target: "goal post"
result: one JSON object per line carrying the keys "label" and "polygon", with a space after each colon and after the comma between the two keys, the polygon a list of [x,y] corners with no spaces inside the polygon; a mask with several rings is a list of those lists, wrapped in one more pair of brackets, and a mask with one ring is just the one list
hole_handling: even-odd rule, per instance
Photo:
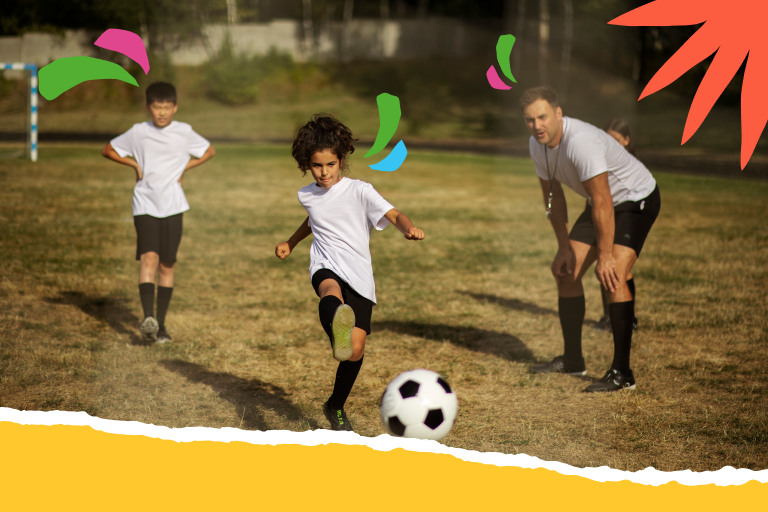
{"label": "goal post", "polygon": [[31,161],[37,162],[37,153],[38,133],[37,129],[38,105],[38,69],[36,64],[22,63],[8,63],[0,62],[0,70],[6,70],[29,71],[29,93],[27,103],[27,153]]}

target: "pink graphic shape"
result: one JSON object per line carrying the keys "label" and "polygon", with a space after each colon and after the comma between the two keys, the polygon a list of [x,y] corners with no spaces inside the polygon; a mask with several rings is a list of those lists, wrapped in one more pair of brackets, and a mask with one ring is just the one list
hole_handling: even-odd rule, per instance
{"label": "pink graphic shape", "polygon": [[500,78],[493,64],[488,70],[486,74],[489,83],[494,89],[501,90],[510,90],[511,86],[506,85]]}
{"label": "pink graphic shape", "polygon": [[118,52],[128,57],[140,65],[145,73],[148,74],[150,67],[145,47],[141,38],[136,34],[129,31],[118,29],[108,29],[100,36],[94,44],[98,46],[109,50]]}

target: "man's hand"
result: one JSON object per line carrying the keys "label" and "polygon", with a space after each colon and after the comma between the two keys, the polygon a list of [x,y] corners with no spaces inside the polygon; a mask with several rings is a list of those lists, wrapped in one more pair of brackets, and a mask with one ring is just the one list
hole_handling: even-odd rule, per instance
{"label": "man's hand", "polygon": [[275,254],[279,259],[283,260],[289,256],[291,252],[291,247],[287,241],[277,244],[276,247]]}
{"label": "man's hand", "polygon": [[404,233],[404,237],[408,240],[423,240],[425,237],[424,231],[414,226],[412,226]]}
{"label": "man's hand", "polygon": [[564,250],[559,250],[554,259],[551,269],[552,274],[558,283],[560,282],[560,278],[572,273],[575,265],[575,255],[568,247]]}
{"label": "man's hand", "polygon": [[617,268],[615,259],[612,254],[604,257],[599,257],[595,270],[595,273],[602,286],[608,291],[613,292],[617,290],[621,282]]}
{"label": "man's hand", "polygon": [[137,182],[143,179],[143,175],[142,170],[138,163],[136,163],[134,167],[136,174],[136,182]]}

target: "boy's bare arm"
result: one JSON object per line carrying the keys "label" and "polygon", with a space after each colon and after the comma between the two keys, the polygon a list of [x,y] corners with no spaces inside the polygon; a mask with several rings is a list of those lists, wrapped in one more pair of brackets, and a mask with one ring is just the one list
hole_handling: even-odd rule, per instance
{"label": "boy's bare arm", "polygon": [[282,260],[289,256],[289,255],[295,247],[300,242],[312,233],[312,232],[308,222],[309,220],[308,216],[301,225],[288,241],[277,244],[275,253],[278,258]]}
{"label": "boy's bare arm", "polygon": [[137,182],[143,178],[142,171],[138,163],[134,160],[130,158],[126,157],[120,157],[118,153],[114,149],[109,142],[102,150],[102,155],[107,158],[118,163],[131,167],[136,171]]}
{"label": "boy's bare arm", "polygon": [[416,228],[407,216],[395,209],[392,209],[383,216],[392,223],[397,229],[403,233],[406,239],[411,240],[422,240],[426,237],[422,229]]}
{"label": "boy's bare arm", "polygon": [[[215,149],[210,144],[205,153],[199,158],[191,158],[184,170],[184,172],[190,169],[201,165],[207,161],[215,155]],[[181,182],[183,178],[183,173],[181,178],[180,176],[179,182]]]}

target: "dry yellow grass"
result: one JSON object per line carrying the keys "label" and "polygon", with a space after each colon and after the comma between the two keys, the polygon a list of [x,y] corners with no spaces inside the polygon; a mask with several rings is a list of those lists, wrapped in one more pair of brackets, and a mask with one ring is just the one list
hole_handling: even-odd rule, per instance
{"label": "dry yellow grass", "polygon": [[[528,375],[528,364],[560,354],[562,343],[556,311],[556,291],[548,270],[556,243],[544,216],[537,181],[528,160],[412,152],[403,168],[392,174],[369,171],[360,157],[354,159],[351,176],[369,181],[428,234],[424,243],[406,242],[394,228],[373,234],[371,245],[379,299],[363,368],[347,409],[360,435],[382,435],[377,406],[386,383],[401,371],[421,366],[443,373],[459,393],[461,413],[445,444],[475,450],[527,454],[580,466],[608,465],[619,469],[714,470],[726,465],[764,470],[768,459],[766,273],[768,233],[764,218],[768,184],[657,174],[662,193],[662,212],[636,268],[640,329],[633,340],[633,364],[639,390],[606,396],[585,395],[580,391],[609,367],[613,351],[610,336],[584,327],[584,349],[590,378]],[[142,346],[137,333],[140,312],[133,255],[135,240],[130,208],[132,173],[101,158],[97,146],[42,147],[40,163],[4,162],[0,170],[0,405],[22,409],[85,410],[100,417],[178,427],[193,426],[304,430],[327,427],[320,406],[330,392],[336,365],[319,322],[307,271],[309,239],[282,263],[273,256],[274,244],[287,238],[305,217],[294,193],[309,180],[295,170],[287,148],[274,146],[219,146],[217,157],[184,179],[192,210],[187,213],[168,325],[175,343],[158,347]],[[601,314],[597,283],[590,277],[586,283],[588,325]],[[568,195],[571,219],[580,213],[584,200]]]}

